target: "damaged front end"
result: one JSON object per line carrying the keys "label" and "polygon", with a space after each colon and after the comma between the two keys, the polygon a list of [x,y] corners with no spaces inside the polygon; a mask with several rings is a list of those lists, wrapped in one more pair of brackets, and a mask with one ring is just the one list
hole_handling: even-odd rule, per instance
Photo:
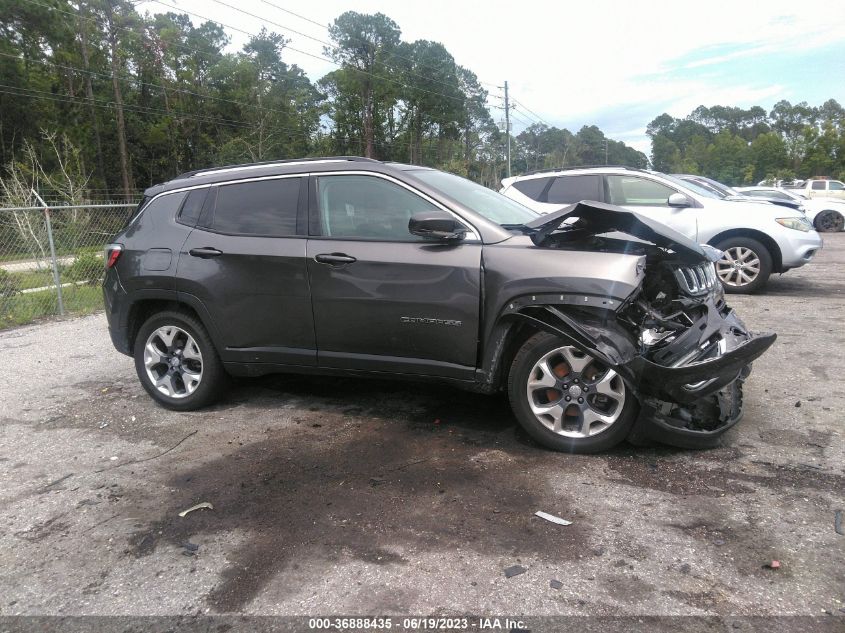
{"label": "damaged front end", "polygon": [[[777,338],[774,333],[751,333],[726,302],[712,263],[721,255],[716,250],[701,246],[644,216],[609,205],[583,202],[531,223],[526,231],[537,246],[565,250],[633,254],[640,255],[643,268],[639,286],[624,299],[612,305],[594,306],[585,296],[583,304],[533,296],[510,304],[508,311],[542,329],[557,332],[616,371],[636,394],[641,404],[641,414],[629,438],[636,443],[652,440],[694,449],[710,446],[742,416],[742,383],[751,371],[751,363],[766,351]],[[614,236],[615,230],[637,238],[633,241]]]}

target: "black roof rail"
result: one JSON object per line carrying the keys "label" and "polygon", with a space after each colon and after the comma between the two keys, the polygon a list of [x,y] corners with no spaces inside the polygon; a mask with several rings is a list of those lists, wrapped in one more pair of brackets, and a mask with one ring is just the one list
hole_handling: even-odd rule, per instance
{"label": "black roof rail", "polygon": [[573,170],[588,169],[600,168],[619,169],[624,169],[632,171],[645,172],[649,170],[640,168],[623,165],[580,165],[578,166],[574,166],[536,170],[523,175],[534,175],[544,173],[550,173]]}
{"label": "black roof rail", "polygon": [[291,159],[270,160],[251,163],[231,164],[194,170],[182,173],[173,178],[173,180],[188,178],[205,173],[225,170],[266,165],[268,166],[272,165],[290,163],[311,162],[333,160],[341,160],[361,162],[382,162],[375,159],[358,156],[329,156],[325,157],[311,157]]}

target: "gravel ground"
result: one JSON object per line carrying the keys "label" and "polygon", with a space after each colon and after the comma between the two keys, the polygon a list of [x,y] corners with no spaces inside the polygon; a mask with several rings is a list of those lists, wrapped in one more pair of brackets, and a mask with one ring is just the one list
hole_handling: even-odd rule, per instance
{"label": "gravel ground", "polygon": [[[826,248],[813,264],[772,280],[767,295],[731,299],[751,329],[772,329],[779,341],[757,364],[746,386],[746,415],[720,448],[703,452],[622,447],[600,456],[573,456],[541,450],[516,428],[504,398],[474,395],[439,386],[346,379],[278,376],[240,382],[218,407],[179,415],[156,407],[138,385],[131,360],[112,350],[103,314],[0,332],[0,526],[0,615],[351,614],[705,615],[724,616],[811,615],[838,619],[845,616],[845,538],[834,531],[835,510],[845,510],[843,420],[845,356],[845,233],[826,237]],[[573,521],[565,528],[532,516],[539,509]],[[205,500],[214,505],[179,518],[178,512]],[[515,564],[526,572],[507,579],[502,570]],[[773,559],[781,562],[778,571],[763,567]]]}

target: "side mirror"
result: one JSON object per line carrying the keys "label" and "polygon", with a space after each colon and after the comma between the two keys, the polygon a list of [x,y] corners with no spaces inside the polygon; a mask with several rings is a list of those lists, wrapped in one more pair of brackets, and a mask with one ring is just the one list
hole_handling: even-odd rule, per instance
{"label": "side mirror", "polygon": [[422,212],[414,214],[409,221],[408,229],[411,234],[421,237],[438,240],[462,240],[467,232],[467,228],[451,215],[444,211],[436,210],[434,211]]}
{"label": "side mirror", "polygon": [[687,196],[681,193],[673,193],[668,197],[667,202],[668,206],[673,207],[679,208],[683,208],[692,206],[692,203]]}

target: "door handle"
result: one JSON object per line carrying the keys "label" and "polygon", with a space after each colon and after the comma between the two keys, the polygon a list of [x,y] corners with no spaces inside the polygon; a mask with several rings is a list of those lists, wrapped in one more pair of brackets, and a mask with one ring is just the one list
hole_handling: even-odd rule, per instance
{"label": "door handle", "polygon": [[315,262],[336,266],[339,266],[356,262],[357,258],[341,253],[331,253],[329,254],[319,254],[314,257]]}
{"label": "door handle", "polygon": [[223,252],[215,248],[211,247],[203,247],[199,248],[189,249],[189,254],[192,256],[204,259],[212,258],[217,257],[223,254]]}

